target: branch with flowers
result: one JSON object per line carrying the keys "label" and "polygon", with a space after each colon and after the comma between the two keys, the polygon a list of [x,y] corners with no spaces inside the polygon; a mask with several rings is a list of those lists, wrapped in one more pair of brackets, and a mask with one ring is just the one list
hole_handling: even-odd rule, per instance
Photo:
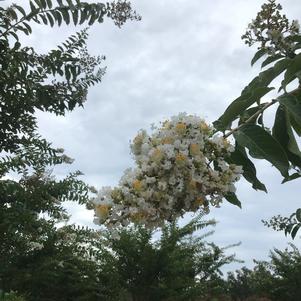
{"label": "branch with flowers", "polygon": [[[218,208],[224,199],[238,206],[242,206],[235,193],[235,184],[241,176],[251,183],[255,190],[267,191],[265,185],[257,178],[255,166],[250,158],[265,159],[280,171],[284,182],[301,177],[301,155],[295,135],[301,136],[301,90],[299,86],[301,78],[301,37],[298,21],[289,22],[285,15],[281,14],[282,7],[273,0],[268,0],[241,38],[250,46],[260,43],[258,49],[251,62],[252,65],[260,59],[264,58],[261,66],[264,70],[245,87],[239,97],[232,102],[221,116],[211,126],[199,117],[182,113],[163,122],[150,135],[145,131],[140,131],[131,144],[131,150],[136,163],[136,168],[126,170],[117,188],[102,188],[94,201],[96,222],[113,229],[125,226],[131,222],[143,224],[151,228],[159,227],[166,221],[172,221],[188,212],[208,212],[211,206]],[[263,118],[265,111],[273,105],[278,105],[272,126],[265,125]],[[263,102],[262,98],[276,88],[270,85],[276,79],[282,77],[281,83],[276,94],[270,102]]]}

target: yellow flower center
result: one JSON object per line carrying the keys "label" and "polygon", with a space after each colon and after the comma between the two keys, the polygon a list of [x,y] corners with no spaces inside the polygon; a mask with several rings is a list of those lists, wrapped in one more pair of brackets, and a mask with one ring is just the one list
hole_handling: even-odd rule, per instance
{"label": "yellow flower center", "polygon": [[110,206],[105,204],[99,204],[101,205],[96,205],[96,215],[101,218],[103,219],[107,217],[109,212]]}
{"label": "yellow flower center", "polygon": [[136,191],[140,191],[142,189],[142,185],[141,181],[136,179],[136,180],[133,181],[133,187]]}
{"label": "yellow flower center", "polygon": [[191,144],[190,147],[190,153],[192,156],[196,156],[200,154],[200,148],[198,144]]}
{"label": "yellow flower center", "polygon": [[131,214],[131,218],[133,222],[138,222],[144,218],[145,217],[144,213],[140,212],[135,213]]}
{"label": "yellow flower center", "polygon": [[198,206],[200,206],[204,204],[204,199],[202,197],[198,197],[195,201],[195,205]]}
{"label": "yellow flower center", "polygon": [[162,160],[164,155],[162,151],[160,149],[156,148],[153,153],[152,152],[151,158],[153,161],[158,162]]}
{"label": "yellow flower center", "polygon": [[230,144],[228,140],[224,138],[223,140],[223,144],[226,149],[229,145]]}
{"label": "yellow flower center", "polygon": [[205,133],[209,131],[209,127],[203,120],[200,124],[200,128],[202,132],[206,132]]}
{"label": "yellow flower center", "polygon": [[187,128],[186,124],[182,122],[178,122],[175,128],[177,133],[180,134],[184,134],[186,132],[186,128]]}
{"label": "yellow flower center", "polygon": [[184,154],[180,153],[177,154],[175,159],[177,164],[181,164],[185,163],[187,158]]}
{"label": "yellow flower center", "polygon": [[162,144],[172,144],[174,141],[175,140],[171,137],[166,137],[162,139]]}

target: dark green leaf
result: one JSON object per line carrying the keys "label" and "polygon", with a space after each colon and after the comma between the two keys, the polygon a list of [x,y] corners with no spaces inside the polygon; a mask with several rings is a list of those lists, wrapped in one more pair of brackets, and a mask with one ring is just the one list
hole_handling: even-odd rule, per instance
{"label": "dark green leaf", "polygon": [[238,131],[233,134],[238,144],[249,149],[250,155],[256,158],[263,158],[272,163],[281,173],[284,177],[288,176],[289,165],[287,156],[285,152],[277,140],[274,139],[269,133],[259,126],[250,124],[249,126],[248,124],[241,127]]}
{"label": "dark green leaf", "polygon": [[82,10],[81,11],[81,16],[79,24],[82,24],[87,20],[88,16],[88,9],[86,8]]}
{"label": "dark green leaf", "polygon": [[68,5],[71,9],[74,9],[75,7],[72,0],[66,0]]}
{"label": "dark green leaf", "polygon": [[[261,104],[261,105],[253,107],[250,108],[244,111],[240,116],[239,124],[241,124],[243,123],[256,113],[265,105],[263,104]],[[257,121],[258,115],[257,118],[255,118],[251,121],[248,122],[251,123],[255,124]]]}
{"label": "dark green leaf", "polygon": [[52,15],[53,15],[55,19],[58,24],[58,26],[60,26],[62,22],[62,16],[61,12],[57,11],[54,11]]}
{"label": "dark green leaf", "polygon": [[67,8],[61,8],[60,10],[62,14],[64,20],[67,25],[70,23],[70,19],[69,12]]}
{"label": "dark green leaf", "polygon": [[295,173],[291,175],[284,178],[284,181],[283,179],[282,184],[287,182],[290,181],[294,180],[301,177],[301,174],[297,173]]}
{"label": "dark green leaf", "polygon": [[283,59],[275,63],[275,65],[263,71],[256,77],[250,82],[248,86],[246,86],[242,92],[242,94],[252,92],[255,88],[262,87],[266,87],[278,76],[285,70],[291,61],[290,59]]}
{"label": "dark green leaf", "polygon": [[301,208],[300,208],[296,210],[296,217],[297,221],[301,222]]}
{"label": "dark green leaf", "polygon": [[275,115],[275,119],[273,129],[273,136],[281,145],[285,151],[290,162],[295,166],[301,167],[301,153],[300,151],[290,124],[289,115],[285,107],[281,103],[277,110]]}
{"label": "dark green leaf", "polygon": [[264,60],[261,66],[261,68],[262,68],[277,60],[280,60],[278,59],[283,58],[283,55],[279,54],[278,54],[274,56],[270,56]]}
{"label": "dark green leaf", "polygon": [[289,117],[292,127],[299,137],[301,137],[301,124],[298,124],[295,120],[294,116],[291,114],[289,114]]}
{"label": "dark green leaf", "polygon": [[286,94],[278,98],[279,102],[285,106],[289,112],[293,117],[294,121],[300,126],[301,126],[301,99],[300,94],[293,95],[289,94]]}
{"label": "dark green leaf", "polygon": [[21,23],[25,26],[29,33],[32,33],[32,30],[29,24],[25,22]]}
{"label": "dark green leaf", "polygon": [[286,38],[291,42],[301,42],[301,36],[299,35],[295,35],[293,36],[291,35]]}
{"label": "dark green leaf", "polygon": [[77,25],[78,21],[79,10],[78,12],[78,10],[74,10],[72,13],[72,16],[74,25]]}
{"label": "dark green leaf", "polygon": [[14,7],[15,8],[19,11],[20,11],[23,16],[26,16],[26,13],[24,9],[20,6],[15,4]]}
{"label": "dark green leaf", "polygon": [[45,14],[41,14],[39,15],[45,25],[49,24],[48,23],[48,21],[47,18],[43,15]]}
{"label": "dark green leaf", "polygon": [[293,229],[291,233],[292,239],[294,239],[297,233],[301,226],[301,224],[296,224]]}
{"label": "dark green leaf", "polygon": [[267,50],[263,48],[259,50],[258,50],[255,54],[251,61],[251,65],[252,67],[257,60],[258,60],[267,53]]}
{"label": "dark green leaf", "polygon": [[231,153],[230,159],[230,163],[231,163],[242,166],[243,170],[243,175],[246,180],[251,183],[253,188],[256,190],[258,189],[267,192],[267,190],[264,184],[259,181],[256,175],[256,169],[254,165],[250,159],[248,157],[244,149],[245,148],[240,147],[236,144],[235,151]]}
{"label": "dark green leaf", "polygon": [[230,104],[224,113],[218,120],[213,123],[215,127],[219,130],[224,130],[231,126],[232,121],[233,121],[249,107],[256,102],[259,102],[260,99],[274,88],[264,87],[260,87],[254,89],[248,93],[244,93]]}
{"label": "dark green leaf", "polygon": [[46,10],[47,6],[46,0],[40,0],[41,5],[44,10],[45,8]]}
{"label": "dark green leaf", "polygon": [[46,14],[49,21],[51,27],[55,26],[54,25],[54,21],[53,18],[51,14],[47,12]]}
{"label": "dark green leaf", "polygon": [[301,54],[297,54],[296,57],[292,59],[284,75],[284,79],[281,84],[284,89],[288,84],[296,78],[297,74],[301,72]]}
{"label": "dark green leaf", "polygon": [[240,209],[241,207],[241,203],[238,199],[235,193],[231,192],[229,192],[225,195],[225,199],[232,204],[238,206]]}
{"label": "dark green leaf", "polygon": [[41,2],[43,1],[38,0],[34,0],[37,6],[42,9],[43,7]]}
{"label": "dark green leaf", "polygon": [[47,4],[47,5],[51,10],[52,6],[52,0],[46,0]]}
{"label": "dark green leaf", "polygon": [[36,7],[35,6],[32,2],[31,0],[30,3],[31,12],[34,14],[38,11],[38,8]]}

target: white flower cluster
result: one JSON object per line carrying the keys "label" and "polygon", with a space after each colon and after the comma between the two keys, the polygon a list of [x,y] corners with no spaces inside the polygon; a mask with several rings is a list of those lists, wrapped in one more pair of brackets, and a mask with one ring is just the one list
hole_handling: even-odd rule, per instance
{"label": "white flower cluster", "polygon": [[[294,52],[297,46],[294,40],[294,37],[300,35],[300,25],[298,20],[293,20],[290,24],[287,19],[277,20],[284,24],[287,22],[285,29],[275,25],[271,28],[267,29],[265,24],[259,24],[257,18],[248,25],[248,28],[254,37],[257,37],[257,41],[262,43],[269,54],[274,55],[279,51],[283,53],[284,52]],[[255,40],[252,41],[255,42]]]}
{"label": "white flower cluster", "polygon": [[159,128],[154,128],[152,135],[148,135],[146,131],[141,130],[131,143],[131,151],[135,159],[137,168],[126,170],[120,181],[119,186],[114,188],[106,187],[102,188],[94,200],[95,210],[95,222],[114,228],[127,225],[131,222],[144,224],[151,228],[161,226],[165,220],[174,220],[185,213],[201,210],[208,211],[210,205],[218,207],[226,193],[235,191],[234,183],[239,179],[243,168],[232,164],[228,164],[225,159],[234,149],[229,141],[218,135],[214,134],[214,129],[207,124],[204,120],[198,117],[182,113],[162,123]]}

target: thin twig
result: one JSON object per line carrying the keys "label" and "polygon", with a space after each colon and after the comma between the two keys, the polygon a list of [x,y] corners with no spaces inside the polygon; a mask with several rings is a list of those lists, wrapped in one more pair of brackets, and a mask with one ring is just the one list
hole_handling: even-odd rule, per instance
{"label": "thin twig", "polygon": [[230,131],[222,137],[226,138],[229,137],[231,135],[242,127],[246,124],[250,123],[252,121],[262,113],[268,108],[279,101],[278,99],[286,94],[290,95],[294,95],[297,91],[300,91],[300,87],[297,88],[292,91],[291,92],[280,95],[277,99],[273,99],[272,101],[267,103],[260,109],[250,117],[244,122],[235,128],[230,130]]}
{"label": "thin twig", "polygon": [[273,99],[272,101],[267,103],[260,109],[254,114],[250,117],[244,122],[235,128],[230,130],[227,134],[224,135],[224,138],[226,138],[233,134],[234,132],[238,130],[243,126],[248,123],[252,121],[256,118],[263,112],[268,108],[277,102],[279,101],[277,99]]}

